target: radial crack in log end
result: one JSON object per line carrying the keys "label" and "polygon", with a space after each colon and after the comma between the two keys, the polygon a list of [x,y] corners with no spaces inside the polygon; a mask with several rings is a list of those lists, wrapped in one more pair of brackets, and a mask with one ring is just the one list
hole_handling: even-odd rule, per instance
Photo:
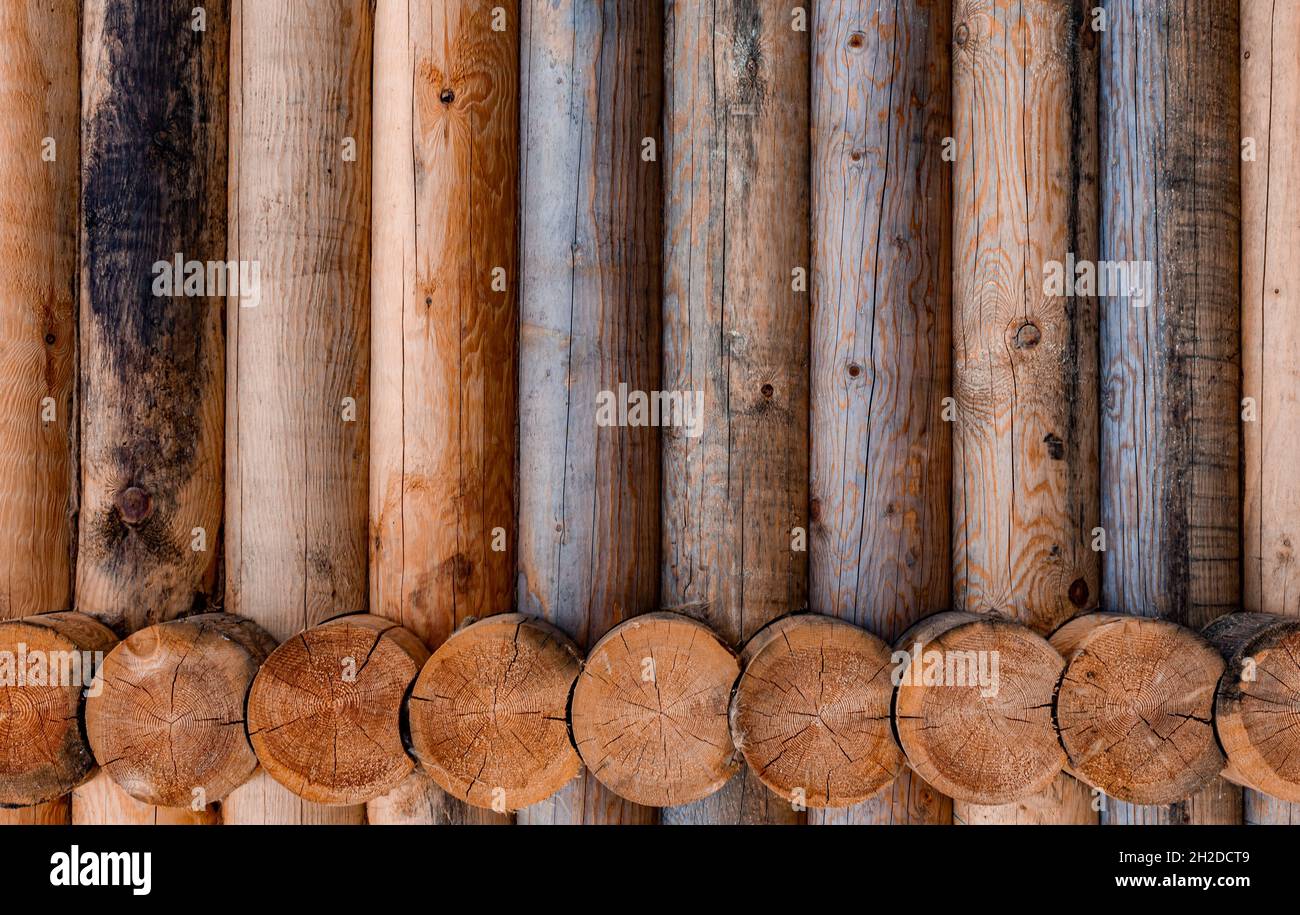
{"label": "radial crack in log end", "polygon": [[1224,776],[1241,785],[1289,802],[1300,802],[1300,620],[1263,613],[1234,613],[1215,620],[1202,632],[1226,658],[1226,669],[1218,685],[1214,709],[1215,729],[1229,762]]}
{"label": "radial crack in log end", "polygon": [[1044,790],[1060,772],[1066,758],[1050,718],[1053,693],[1065,661],[1045,639],[1021,625],[999,617],[949,611],[931,616],[904,633],[895,648],[912,656],[897,672],[894,713],[895,729],[909,763],[924,780],[953,799],[975,804],[1006,804]]}
{"label": "radial crack in log end", "polygon": [[333,805],[361,804],[394,788],[414,769],[414,762],[404,751],[399,716],[404,696],[429,655],[422,643],[411,632],[387,620],[364,613],[336,618],[289,639],[271,654],[253,682],[247,708],[248,729],[259,763],[277,781],[306,800]]}
{"label": "radial crack in log end", "polygon": [[244,708],[248,690],[259,668],[276,646],[270,635],[250,621],[223,613],[209,613],[148,627],[129,636],[108,655],[86,705],[86,731],[97,761],[126,792],[143,803],[171,807],[191,807],[198,797],[203,805],[218,802],[252,775],[258,764],[245,732]]}
{"label": "radial crack in log end", "polygon": [[1211,719],[1215,688],[1224,669],[1223,660],[1198,633],[1170,621],[1097,612],[1076,618],[1054,633],[1050,641],[1067,660],[1056,698],[1056,723],[1074,775],[1113,798],[1136,804],[1169,804],[1190,796],[1214,778],[1223,767],[1224,757],[1217,743]]}
{"label": "radial crack in log end", "polygon": [[92,618],[79,613],[59,612],[0,623],[0,669],[9,668],[0,679],[0,806],[26,806],[41,803],[63,796],[93,773],[95,761],[81,727],[83,690],[90,685],[101,656],[117,642],[113,632]]}
{"label": "radial crack in log end", "polygon": [[890,722],[890,705],[893,689],[890,649],[879,638],[842,620],[803,613],[777,621],[760,632],[745,653],[748,660],[731,703],[732,735],[748,764],[763,784],[782,797],[815,808],[849,806],[876,795],[896,778],[903,765],[903,755],[893,738]]}
{"label": "radial crack in log end", "polygon": [[689,803],[718,791],[739,768],[739,755],[733,746],[728,725],[728,703],[740,671],[738,658],[703,624],[676,614],[659,612],[638,616],[615,627],[593,647],[576,684],[571,703],[571,723],[574,740],[584,762],[604,785],[624,798],[648,806],[668,806]]}
{"label": "radial crack in log end", "polygon": [[566,719],[567,700],[581,666],[577,647],[559,630],[543,621],[512,613],[488,617],[458,631],[436,651],[420,673],[411,696],[409,715],[412,747],[424,771],[445,791],[476,806],[511,811],[539,802],[560,789],[580,772],[581,762],[571,742]]}

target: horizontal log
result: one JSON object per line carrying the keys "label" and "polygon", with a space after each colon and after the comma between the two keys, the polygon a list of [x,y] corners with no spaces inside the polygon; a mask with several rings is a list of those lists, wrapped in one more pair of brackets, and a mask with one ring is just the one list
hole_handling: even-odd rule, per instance
{"label": "horizontal log", "polygon": [[411,746],[422,767],[439,786],[456,798],[501,812],[516,810],[548,798],[579,774],[581,762],[571,743],[566,720],[567,702],[581,665],[577,647],[561,631],[544,622],[518,614],[498,614],[461,629],[439,647],[421,671],[410,697],[409,715]]}
{"label": "horizontal log", "polygon": [[1050,716],[1053,694],[1065,662],[1048,641],[1022,625],[996,617],[947,611],[924,619],[900,636],[895,648],[912,656],[899,675],[894,707],[894,724],[909,765],[928,782],[956,801],[988,805],[1007,804],[1046,790],[1058,776],[1066,760]]}
{"label": "horizontal log", "polygon": [[732,743],[728,723],[728,701],[740,670],[738,658],[703,624],[676,613],[655,612],[636,617],[614,628],[592,648],[572,693],[571,718],[573,737],[584,763],[601,783],[620,796],[645,806],[660,807],[690,803],[716,792],[739,770],[740,758]]}
{"label": "horizontal log", "polygon": [[903,754],[895,742],[890,722],[890,706],[894,690],[890,649],[883,641],[862,629],[832,617],[804,614],[779,619],[758,633],[745,650],[745,666],[730,705],[732,737],[760,782],[792,805],[810,808],[844,807],[863,802],[882,791],[903,769]]}
{"label": "horizontal log", "polygon": [[245,731],[244,706],[252,679],[276,645],[268,634],[250,621],[218,612],[150,626],[127,637],[110,652],[99,675],[98,690],[87,699],[85,713],[86,731],[97,761],[127,793],[143,803],[174,807],[200,807],[220,801],[252,775],[258,763]]}
{"label": "horizontal log", "polygon": [[1272,614],[1243,612],[1222,616],[1206,627],[1202,634],[1221,652],[1227,667],[1218,686],[1214,707],[1215,729],[1229,762],[1225,777],[1237,784],[1291,803],[1300,802],[1300,728],[1296,714],[1300,698],[1300,619]]}
{"label": "horizontal log", "polygon": [[55,800],[86,780],[94,772],[95,760],[80,723],[83,715],[84,694],[104,656],[118,641],[111,631],[92,617],[80,613],[62,612],[0,622],[0,646],[3,681],[0,690],[5,711],[0,719],[0,805],[23,806]]}
{"label": "horizontal log", "polygon": [[1168,804],[1190,796],[1216,778],[1225,762],[1211,723],[1215,692],[1225,665],[1213,647],[1196,632],[1169,621],[1096,612],[1075,618],[1052,635],[1050,642],[1066,659],[1066,667],[1056,694],[1055,718],[1074,775],[1113,798],[1136,804]]}
{"label": "horizontal log", "polygon": [[430,653],[411,632],[382,617],[360,614],[341,617],[302,632],[279,646],[268,658],[252,684],[247,703],[247,729],[259,761],[269,776],[304,800],[336,806],[361,804],[398,786],[415,768],[405,750],[400,725],[402,702]]}

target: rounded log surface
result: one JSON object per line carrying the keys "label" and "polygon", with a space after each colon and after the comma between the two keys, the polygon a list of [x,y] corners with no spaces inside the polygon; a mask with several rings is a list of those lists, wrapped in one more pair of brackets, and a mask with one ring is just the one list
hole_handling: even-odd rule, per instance
{"label": "rounded log surface", "polygon": [[740,672],[738,658],[703,624],[675,613],[659,612],[635,617],[613,628],[593,647],[576,684],[571,703],[571,731],[584,762],[604,785],[623,798],[648,806],[671,806],[698,800],[721,788],[739,768],[739,755],[732,744],[728,722],[729,696]]}
{"label": "rounded log surface", "polygon": [[117,641],[111,630],[90,617],[79,613],[62,612],[0,622],[0,806],[28,806],[63,796],[93,773],[95,760],[82,730],[83,692],[92,684],[96,666]]}
{"label": "rounded log surface", "polygon": [[895,728],[909,763],[924,780],[955,800],[978,804],[1007,804],[1042,791],[1057,777],[1066,759],[1050,717],[1053,694],[1065,662],[1048,641],[1024,626],[999,617],[948,611],[924,619],[901,637],[896,649],[911,653],[911,662],[901,667],[895,698]]}
{"label": "rounded log surface", "polygon": [[582,666],[576,646],[555,627],[519,613],[490,616],[458,631],[434,652],[416,681],[409,706],[411,742],[417,759],[433,781],[452,795],[480,807],[514,810],[546,799],[578,774],[582,765],[570,739],[566,716],[570,692]]}
{"label": "rounded log surface", "polygon": [[1191,796],[1220,773],[1225,759],[1216,741],[1211,720],[1215,689],[1225,665],[1213,647],[1194,631],[1167,620],[1102,613],[1077,617],[1052,635],[1051,642],[1067,660],[1056,701],[1057,726],[1074,775],[1111,797],[1134,804],[1169,804]]}
{"label": "rounded log surface", "polygon": [[891,649],[877,637],[842,620],[808,613],[779,620],[759,632],[745,650],[746,664],[730,705],[733,740],[760,781],[781,797],[813,808],[844,807],[867,800],[893,781],[903,766],[903,755],[892,734],[889,710],[893,691]]}
{"label": "rounded log surface", "polygon": [[361,614],[337,618],[296,635],[277,648],[262,666],[250,690],[247,713],[249,733],[260,764],[277,781],[306,800],[333,805],[359,804],[393,789],[414,769],[414,762],[405,752],[400,731],[401,706],[406,693],[430,654],[413,633],[384,618]]}
{"label": "rounded log surface", "polygon": [[1227,660],[1224,674],[1218,685],[1214,710],[1216,732],[1230,764],[1225,775],[1234,781],[1285,801],[1300,803],[1300,619],[1261,613],[1234,613],[1213,622],[1203,632],[1219,649]]}
{"label": "rounded log surface", "polygon": [[256,672],[276,646],[271,636],[251,621],[223,613],[209,613],[151,626],[127,637],[107,657],[99,676],[98,690],[86,700],[86,729],[96,760],[129,795],[144,803],[170,807],[216,803],[251,776],[258,764],[245,730],[245,700]]}

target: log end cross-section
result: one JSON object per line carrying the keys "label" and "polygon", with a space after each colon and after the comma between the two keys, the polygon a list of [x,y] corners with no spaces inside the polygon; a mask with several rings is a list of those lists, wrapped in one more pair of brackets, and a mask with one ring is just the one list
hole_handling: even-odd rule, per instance
{"label": "log end cross-section", "polygon": [[1227,660],[1225,672],[1217,688],[1214,719],[1218,737],[1229,761],[1225,774],[1230,780],[1288,802],[1300,802],[1300,619],[1261,613],[1235,613],[1217,619],[1204,630],[1204,635],[1217,646]]}
{"label": "log end cross-section", "polygon": [[782,619],[761,630],[746,648],[746,665],[731,704],[732,733],[736,744],[761,782],[781,797],[812,808],[845,807],[867,800],[893,781],[903,766],[903,756],[892,735],[890,710],[893,688],[890,650],[881,639],[847,622],[819,615],[803,614]]}
{"label": "log end cross-section", "polygon": [[600,781],[617,795],[642,805],[656,807],[679,805],[704,798],[722,787],[739,768],[739,758],[729,733],[728,710],[731,693],[740,672],[739,660],[704,624],[674,613],[658,612],[635,617],[610,630],[592,649],[575,686],[571,703],[571,730],[582,759]]}
{"label": "log end cross-section", "polygon": [[927,618],[902,635],[896,648],[912,655],[896,674],[895,727],[909,764],[927,783],[956,800],[976,804],[1008,804],[1042,791],[1057,777],[1066,759],[1052,722],[1051,701],[1065,662],[1048,641],[1024,626],[1001,617],[947,611]]}
{"label": "log end cross-section", "polygon": [[273,652],[255,678],[249,696],[247,715],[249,733],[260,764],[274,779],[307,801],[333,805],[361,804],[397,786],[415,767],[405,751],[400,728],[401,709],[406,693],[429,656],[426,648],[411,632],[388,620],[360,613],[334,619],[292,637]]}
{"label": "log end cross-section", "polygon": [[1067,659],[1056,702],[1056,722],[1074,775],[1111,797],[1134,804],[1170,804],[1190,796],[1211,781],[1223,767],[1224,758],[1215,738],[1211,718],[1215,689],[1225,665],[1213,647],[1195,632],[1170,621],[1097,612],[1076,618],[1054,633],[1050,642]]}
{"label": "log end cross-section", "polygon": [[435,783],[454,796],[477,806],[512,811],[544,800],[578,775],[582,765],[570,739],[566,716],[569,696],[582,664],[576,646],[553,625],[512,612],[486,618],[458,631],[433,654],[416,681],[409,707],[411,742],[418,761]]}
{"label": "log end cross-section", "polygon": [[87,734],[98,762],[129,795],[145,803],[168,807],[190,807],[218,802],[252,775],[258,764],[245,732],[245,701],[254,676],[276,646],[270,635],[250,621],[223,613],[209,613],[148,627],[127,637],[105,659],[98,686],[85,705]]}
{"label": "log end cross-section", "polygon": [[58,612],[0,623],[0,806],[28,806],[60,797],[85,780],[94,771],[94,758],[83,731],[83,693],[92,683],[97,665],[117,641],[112,631],[92,618],[79,613]]}

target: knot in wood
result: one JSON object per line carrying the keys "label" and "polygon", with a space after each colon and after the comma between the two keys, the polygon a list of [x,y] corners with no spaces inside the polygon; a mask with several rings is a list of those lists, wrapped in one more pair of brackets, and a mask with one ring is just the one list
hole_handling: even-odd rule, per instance
{"label": "knot in wood", "polygon": [[152,513],[153,505],[150,495],[143,488],[132,486],[118,493],[115,500],[116,507],[123,522],[133,525],[141,523]]}

